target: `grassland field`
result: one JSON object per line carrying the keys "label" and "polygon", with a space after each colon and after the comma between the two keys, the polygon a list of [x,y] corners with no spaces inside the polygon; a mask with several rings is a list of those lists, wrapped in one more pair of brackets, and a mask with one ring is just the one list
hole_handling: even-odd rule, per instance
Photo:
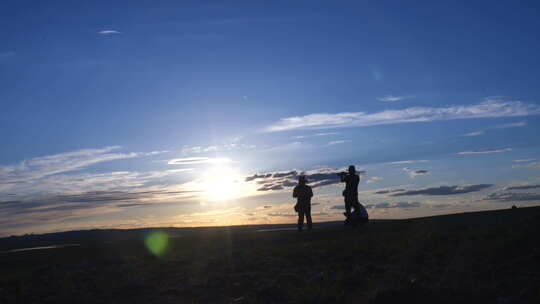
{"label": "grassland field", "polygon": [[[150,229],[74,231],[40,235],[28,235],[0,239],[0,303],[507,303],[540,303],[540,207],[523,208],[449,215],[403,220],[374,221],[354,230],[339,223],[316,223],[313,231],[296,232],[293,225],[273,225],[194,228],[154,228]],[[72,244],[67,247],[19,251],[13,249]]]}

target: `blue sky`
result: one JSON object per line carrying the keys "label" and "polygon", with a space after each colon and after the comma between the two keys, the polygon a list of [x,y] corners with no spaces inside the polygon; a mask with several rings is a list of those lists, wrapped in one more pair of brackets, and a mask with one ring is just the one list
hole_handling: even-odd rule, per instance
{"label": "blue sky", "polygon": [[340,219],[342,200],[334,173],[352,163],[362,170],[361,198],[374,218],[398,218],[539,204],[540,139],[536,133],[540,124],[540,74],[539,5],[534,2],[465,1],[454,3],[379,1],[273,1],[269,3],[246,1],[221,2],[191,1],[90,1],[82,3],[69,1],[4,1],[0,16],[0,123],[0,235],[100,227],[183,226],[294,222],[290,188],[298,173],[310,176],[316,192],[314,215],[317,220]]}

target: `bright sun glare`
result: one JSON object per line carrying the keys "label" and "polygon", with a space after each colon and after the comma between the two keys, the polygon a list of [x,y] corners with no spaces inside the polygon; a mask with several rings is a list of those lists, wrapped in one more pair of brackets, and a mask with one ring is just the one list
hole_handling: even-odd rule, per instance
{"label": "bright sun glare", "polygon": [[201,184],[201,189],[204,193],[204,197],[209,200],[216,201],[228,200],[244,196],[249,192],[249,186],[243,181],[243,177],[236,170],[224,165],[218,165],[208,170],[203,174]]}

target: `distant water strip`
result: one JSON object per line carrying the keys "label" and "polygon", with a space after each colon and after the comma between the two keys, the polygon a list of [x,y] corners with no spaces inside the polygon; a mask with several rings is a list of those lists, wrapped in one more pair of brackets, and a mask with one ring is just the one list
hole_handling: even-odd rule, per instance
{"label": "distant water strip", "polygon": [[0,253],[14,253],[28,251],[40,250],[49,249],[62,248],[69,247],[73,247],[80,246],[80,244],[63,244],[59,245],[55,245],[45,246],[35,247],[25,248],[13,249],[5,251],[0,251]]}

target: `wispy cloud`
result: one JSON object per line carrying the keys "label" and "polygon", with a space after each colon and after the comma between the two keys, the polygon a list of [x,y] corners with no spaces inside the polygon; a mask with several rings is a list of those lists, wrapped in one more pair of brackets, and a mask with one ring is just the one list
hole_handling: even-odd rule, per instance
{"label": "wispy cloud", "polygon": [[493,200],[503,202],[529,201],[540,201],[540,193],[536,193],[526,192],[527,193],[519,192],[497,192],[495,193],[490,194],[484,199],[489,200]]}
{"label": "wispy cloud", "polygon": [[[72,171],[83,168],[96,163],[121,159],[139,157],[149,155],[148,153],[133,152],[129,153],[124,153],[112,152],[121,148],[120,146],[110,146],[105,148],[95,149],[86,149],[45,156],[32,158],[15,165],[5,166],[0,166],[0,183],[14,183],[27,181],[30,179],[37,179],[45,176]],[[150,155],[154,155],[156,152],[150,152]]]}
{"label": "wispy cloud", "polygon": [[165,152],[162,151],[119,153],[120,146],[111,146],[98,149],[86,149],[32,158],[13,165],[0,166],[0,200],[10,197],[29,197],[40,193],[84,191],[94,187],[101,188],[113,188],[120,185],[129,186],[139,185],[149,178],[157,178],[161,176],[175,174],[171,172],[159,172],[137,173],[120,171],[104,173],[81,173],[81,171],[94,164],[116,160],[141,157],[154,156]]}
{"label": "wispy cloud", "polygon": [[[43,195],[28,199],[8,201],[0,201],[0,227],[4,228],[19,225],[35,226],[37,222],[41,225],[62,222],[68,219],[83,218],[94,215],[98,215],[107,214],[120,211],[123,208],[129,208],[155,204],[177,203],[181,202],[184,204],[190,202],[190,198],[195,196],[198,193],[191,191],[174,190],[162,189],[145,189],[141,190],[121,191],[88,191],[76,193]],[[197,201],[191,200],[192,204]]]}
{"label": "wispy cloud", "polygon": [[402,165],[407,164],[420,163],[424,163],[429,161],[427,160],[402,160],[404,161],[400,161],[388,162],[384,164],[393,165]]}
{"label": "wispy cloud", "polygon": [[421,175],[426,175],[430,173],[428,170],[414,170],[416,171],[411,171],[410,174],[411,178],[414,178]]}
{"label": "wispy cloud", "polygon": [[227,151],[240,150],[251,150],[257,147],[254,145],[237,143],[236,141],[231,143],[215,145],[201,146],[189,146],[187,145],[182,148],[182,153],[187,155],[192,154],[199,154],[211,152]]}
{"label": "wispy cloud", "polygon": [[540,168],[540,162],[530,162],[528,163],[522,163],[511,166],[514,168]]}
{"label": "wispy cloud", "polygon": [[479,136],[484,134],[486,132],[482,131],[474,131],[476,132],[472,132],[464,134],[463,136],[470,136],[468,137],[475,136]]}
{"label": "wispy cloud", "polygon": [[371,184],[381,180],[383,180],[383,178],[379,176],[373,176],[369,178],[366,182],[367,184]]}
{"label": "wispy cloud", "polygon": [[104,35],[108,35],[121,34],[121,32],[116,30],[112,30],[108,29],[110,30],[102,30],[98,31],[98,34]]}
{"label": "wispy cloud", "polygon": [[[383,202],[381,203],[371,204],[367,204],[366,203],[365,208],[370,209],[383,209],[400,208],[404,209],[415,208],[421,207],[421,203],[417,202],[401,202],[393,203]],[[343,210],[345,209],[344,205],[335,205],[331,207],[329,208],[331,209]]]}
{"label": "wispy cloud", "polygon": [[530,162],[536,160],[533,158],[531,159],[520,159],[514,160],[512,161],[518,163],[525,162]]}
{"label": "wispy cloud", "polygon": [[540,189],[540,185],[536,184],[534,185],[523,185],[509,186],[503,189],[506,190],[523,190],[536,189]]}
{"label": "wispy cloud", "polygon": [[190,157],[186,158],[177,158],[169,160],[168,163],[170,165],[183,165],[194,164],[215,163],[225,163],[232,162],[232,160],[227,158],[219,158],[199,157]]}
{"label": "wispy cloud", "polygon": [[493,128],[495,129],[505,129],[509,128],[522,127],[527,125],[527,122],[525,121],[520,121],[522,122],[517,122],[504,124],[498,125]]}
{"label": "wispy cloud", "polygon": [[321,129],[347,127],[357,127],[381,125],[418,122],[427,122],[443,120],[469,119],[478,118],[515,117],[540,114],[540,106],[533,104],[527,104],[520,101],[503,101],[497,99],[493,100],[487,100],[479,104],[471,105],[452,106],[439,108],[431,107],[414,107],[398,110],[387,110],[370,114],[363,112],[346,112],[333,114],[327,113],[318,113],[301,116],[290,117],[284,118],[273,124],[265,128],[266,131],[273,132],[300,129]]}
{"label": "wispy cloud", "polygon": [[415,96],[413,95],[403,96],[385,95],[385,96],[377,98],[379,101],[388,102],[395,102],[407,99],[415,98]]}
{"label": "wispy cloud", "polygon": [[433,196],[452,195],[461,194],[473,192],[481,191],[492,186],[492,184],[474,184],[476,185],[454,186],[445,186],[426,188],[414,190],[410,190],[397,192],[390,194],[390,196],[400,196],[423,195]]}
{"label": "wispy cloud", "polygon": [[351,142],[351,140],[337,140],[333,141],[328,142],[328,144],[326,145],[330,146],[340,144]]}
{"label": "wispy cloud", "polygon": [[336,135],[340,134],[337,132],[321,132],[323,133],[318,133],[309,135],[305,135],[293,136],[294,139],[300,139],[312,137],[325,136]]}
{"label": "wispy cloud", "polygon": [[509,123],[497,125],[493,127],[487,128],[485,130],[481,130],[468,133],[463,135],[464,136],[479,136],[484,134],[489,130],[506,129],[511,128],[522,127],[527,125],[527,121],[521,121],[519,122]]}
{"label": "wispy cloud", "polygon": [[387,194],[393,193],[406,191],[406,189],[385,189],[383,190],[379,190],[374,192],[374,194],[380,194],[378,195]]}
{"label": "wispy cloud", "polygon": [[390,203],[382,202],[384,203],[371,204],[367,204],[365,207],[368,209],[379,209],[398,208],[406,209],[411,208],[417,208],[421,206],[422,205],[418,202],[404,202]]}
{"label": "wispy cloud", "polygon": [[503,148],[501,149],[491,149],[479,150],[475,150],[459,152],[456,154],[461,155],[482,154],[489,154],[507,152],[513,150],[510,148]]}

